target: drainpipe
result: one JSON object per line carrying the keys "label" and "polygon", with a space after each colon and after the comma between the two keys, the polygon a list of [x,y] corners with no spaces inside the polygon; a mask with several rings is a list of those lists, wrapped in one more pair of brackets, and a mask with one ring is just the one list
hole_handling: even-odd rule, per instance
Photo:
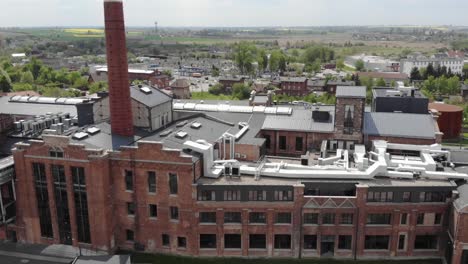
{"label": "drainpipe", "polygon": [[359,228],[359,224],[360,210],[358,205],[357,207],[356,214],[357,212],[356,220],[355,237],[354,241],[354,245],[353,256],[355,262],[357,259],[357,254],[358,240]]}

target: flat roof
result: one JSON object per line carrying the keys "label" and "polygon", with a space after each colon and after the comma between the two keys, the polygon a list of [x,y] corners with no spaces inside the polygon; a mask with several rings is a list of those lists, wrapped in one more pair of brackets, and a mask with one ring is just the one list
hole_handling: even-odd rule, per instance
{"label": "flat roof", "polygon": [[[266,116],[265,121],[262,127],[263,130],[272,130],[293,131],[316,132],[334,132],[334,123],[335,107],[327,105],[325,106],[321,106],[313,107],[313,109],[301,109],[295,108],[291,116],[286,116],[270,115]],[[313,120],[312,115],[315,110],[326,112],[328,112],[330,116],[329,122],[317,122]]]}
{"label": "flat roof", "polygon": [[394,113],[380,112],[364,112],[364,135],[400,137],[412,138],[435,139],[436,129],[435,122],[431,114]]}
{"label": "flat roof", "polygon": [[336,93],[336,97],[339,98],[366,98],[366,87],[364,86],[337,86]]}

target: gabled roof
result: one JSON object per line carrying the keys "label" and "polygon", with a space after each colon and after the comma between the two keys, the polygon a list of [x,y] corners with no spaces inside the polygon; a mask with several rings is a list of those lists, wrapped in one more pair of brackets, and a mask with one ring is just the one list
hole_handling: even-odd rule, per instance
{"label": "gabled roof", "polygon": [[[131,93],[131,98],[143,104],[148,107],[154,107],[161,104],[172,101],[172,98],[168,95],[160,90],[153,87],[142,85],[144,86],[138,87],[140,86],[134,86],[130,87]],[[152,92],[148,93],[146,93],[140,89],[147,88]]]}

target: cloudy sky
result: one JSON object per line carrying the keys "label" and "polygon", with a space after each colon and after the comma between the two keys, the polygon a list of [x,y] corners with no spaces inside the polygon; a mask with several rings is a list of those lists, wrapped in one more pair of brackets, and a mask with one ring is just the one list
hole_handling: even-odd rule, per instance
{"label": "cloudy sky", "polygon": [[[127,26],[152,26],[156,20],[162,27],[169,26],[214,26],[219,27],[242,26],[309,26],[344,25],[468,25],[468,0],[463,0],[124,0]],[[103,13],[102,0],[0,0],[0,27],[18,26],[22,27],[39,26],[103,26]]]}

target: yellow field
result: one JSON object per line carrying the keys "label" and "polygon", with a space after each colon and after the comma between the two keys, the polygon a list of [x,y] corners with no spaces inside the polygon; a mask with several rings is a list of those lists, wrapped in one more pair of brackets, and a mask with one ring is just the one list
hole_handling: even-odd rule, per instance
{"label": "yellow field", "polygon": [[76,28],[72,29],[65,29],[64,31],[68,33],[71,33],[77,35],[93,35],[104,34],[104,30],[102,29],[93,29],[79,28]]}

